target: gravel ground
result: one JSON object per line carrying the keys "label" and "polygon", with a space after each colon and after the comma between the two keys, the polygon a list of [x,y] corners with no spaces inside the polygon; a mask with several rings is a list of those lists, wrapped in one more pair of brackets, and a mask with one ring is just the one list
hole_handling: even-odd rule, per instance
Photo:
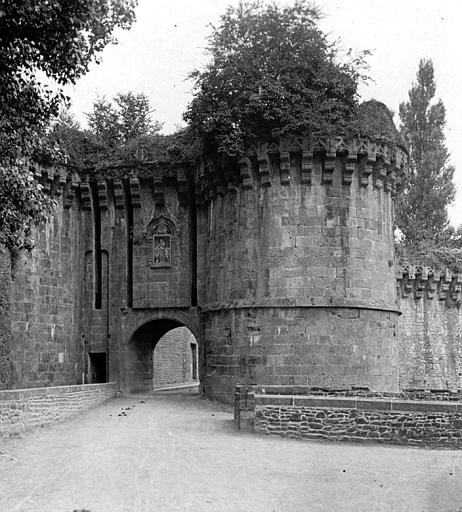
{"label": "gravel ground", "polygon": [[232,422],[232,410],[204,400],[190,390],[144,395],[132,395],[112,400],[72,419],[17,437],[0,440],[0,512],[63,512],[84,511],[95,512],[234,512],[389,511],[462,512],[462,452],[371,445],[333,444],[267,437],[239,433]]}

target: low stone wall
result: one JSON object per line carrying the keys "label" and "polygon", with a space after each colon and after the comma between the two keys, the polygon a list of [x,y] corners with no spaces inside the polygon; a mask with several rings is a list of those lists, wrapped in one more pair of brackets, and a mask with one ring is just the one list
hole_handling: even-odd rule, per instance
{"label": "low stone wall", "polygon": [[8,435],[17,434],[26,430],[41,426],[72,416],[115,396],[119,388],[118,383],[113,383],[79,385],[0,391],[0,435]]}
{"label": "low stone wall", "polygon": [[442,400],[443,392],[437,393],[439,400],[424,400],[418,391],[418,400],[402,399],[398,397],[330,396],[326,395],[278,394],[268,394],[268,388],[238,386],[236,391],[235,412],[235,420],[240,429],[263,433],[289,437],[341,441],[372,442],[426,446],[462,448],[462,401]]}

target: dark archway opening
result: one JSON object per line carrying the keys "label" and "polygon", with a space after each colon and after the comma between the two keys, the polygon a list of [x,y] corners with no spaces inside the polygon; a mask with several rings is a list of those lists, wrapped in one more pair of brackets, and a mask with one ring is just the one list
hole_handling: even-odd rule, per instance
{"label": "dark archway opening", "polygon": [[134,359],[131,371],[129,387],[132,391],[151,391],[155,389],[176,386],[193,386],[199,384],[200,372],[198,340],[190,328],[177,320],[169,319],[158,319],[150,321],[138,328],[132,337],[131,344],[133,351]]}

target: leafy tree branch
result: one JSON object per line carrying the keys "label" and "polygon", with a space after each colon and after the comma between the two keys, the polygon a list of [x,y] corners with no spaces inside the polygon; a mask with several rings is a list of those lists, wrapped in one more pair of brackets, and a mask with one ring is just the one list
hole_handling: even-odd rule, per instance
{"label": "leafy tree branch", "polygon": [[[0,241],[13,250],[27,246],[27,237],[33,225],[41,220],[54,206],[52,198],[48,196],[34,178],[34,170],[41,165],[47,165],[61,156],[58,149],[48,144],[47,131],[51,119],[58,114],[59,107],[66,98],[62,90],[63,85],[74,82],[86,72],[91,61],[99,58],[101,52],[107,44],[115,41],[113,31],[117,28],[128,29],[134,20],[134,8],[137,0],[47,0],[43,2],[0,0]],[[54,82],[55,86],[51,88],[47,83]]]}

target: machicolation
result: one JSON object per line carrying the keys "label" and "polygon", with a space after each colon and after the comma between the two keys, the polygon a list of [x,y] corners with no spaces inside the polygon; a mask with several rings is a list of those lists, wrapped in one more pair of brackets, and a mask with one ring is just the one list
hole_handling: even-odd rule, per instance
{"label": "machicolation", "polygon": [[254,142],[239,160],[205,157],[196,161],[182,159],[180,153],[171,149],[154,159],[147,146],[133,147],[132,160],[94,170],[59,166],[42,174],[42,182],[58,198],[59,206],[46,225],[36,230],[34,251],[20,255],[11,279],[7,252],[2,254],[2,386],[7,389],[77,384],[97,379],[117,382],[124,391],[150,390],[153,386],[153,350],[158,340],[172,329],[185,325],[198,340],[200,390],[212,399],[232,403],[236,386],[301,386],[307,389],[365,389],[372,393],[399,393],[406,389],[460,389],[462,355],[460,347],[460,274],[445,269],[396,265],[393,238],[393,200],[397,187],[405,177],[408,155],[394,137],[279,136],[270,141]]}

